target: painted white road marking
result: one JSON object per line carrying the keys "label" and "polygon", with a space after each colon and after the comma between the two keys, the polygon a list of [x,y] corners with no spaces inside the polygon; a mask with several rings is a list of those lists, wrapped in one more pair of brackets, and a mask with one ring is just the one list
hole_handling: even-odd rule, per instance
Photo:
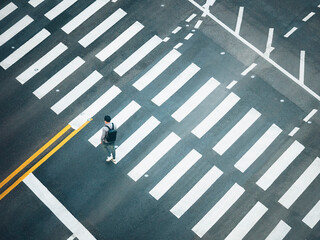
{"label": "painted white road marking", "polygon": [[114,85],[102,95],[94,102],[87,108],[69,123],[71,127],[75,129],[75,130],[82,126],[87,120],[91,118],[98,112],[114,99],[117,96],[121,93],[120,89]]}
{"label": "painted white road marking", "polygon": [[274,31],[274,28],[269,28],[268,39],[267,41],[265,54],[267,58],[268,57],[269,58],[270,57],[270,53],[274,50],[274,47],[272,47],[272,43]]}
{"label": "painted white road marking", "polygon": [[295,127],[288,135],[292,137],[298,132],[300,128],[296,127]]}
{"label": "painted white road marking", "polygon": [[308,213],[303,219],[302,221],[308,226],[312,229],[319,221],[320,219],[320,199],[316,204]]}
{"label": "painted white road marking", "polygon": [[63,111],[81,96],[87,91],[103,77],[100,73],[95,70],[87,77],[62,98],[50,108],[57,114],[59,114]]}
{"label": "painted white road marking", "polygon": [[145,157],[142,161],[138,163],[138,165],[133,168],[128,174],[128,176],[132,178],[135,181],[139,180],[149,169],[153,166],[171,149],[182,139],[174,133],[172,132]]}
{"label": "painted white road marking", "polygon": [[117,67],[113,70],[120,76],[122,76],[139,62],[154,49],[161,43],[162,43],[162,39],[155,35],[145,43],[131,55]]}
{"label": "painted white road marking", "polygon": [[317,113],[318,110],[317,109],[313,109],[303,120],[303,121],[307,122],[313,117],[315,113]]}
{"label": "painted white road marking", "polygon": [[271,144],[280,134],[282,131],[277,125],[273,124],[259,139],[240,159],[234,166],[240,171],[243,173],[245,171],[254,163]]}
{"label": "painted white road marking", "polygon": [[79,42],[85,49],[88,46],[103,34],[107,31],[125,16],[127,13],[120,8],[121,9],[119,9],[107,18],[81,39],[80,38]]}
{"label": "painted white road marking", "polygon": [[240,99],[236,94],[232,93],[230,93],[204,120],[202,120],[200,124],[192,130],[192,133],[200,139],[203,136],[217,123],[227,114]]}
{"label": "painted white road marking", "polygon": [[244,7],[240,7],[239,10],[236,24],[235,33],[235,34],[239,35],[242,22],[243,15],[244,9]]}
{"label": "painted white road marking", "polygon": [[[128,105],[117,114],[112,120],[116,125],[118,129],[119,129],[122,124],[124,123],[132,116],[142,107],[134,101],[131,101]],[[101,136],[102,128],[101,128],[88,140],[93,146],[97,147],[101,142]]]}
{"label": "painted white road marking", "polygon": [[44,203],[61,222],[80,240],[95,240],[94,236],[74,217],[48,189],[31,173],[23,180],[23,181],[34,194]]}
{"label": "painted white road marking", "polygon": [[291,229],[292,228],[283,221],[281,219],[280,221],[277,225],[267,237],[265,240],[280,240],[284,239],[287,234]]}
{"label": "painted white road marking", "polygon": [[305,22],[308,21],[314,14],[315,16],[315,12],[310,12],[306,17],[301,20]]}
{"label": "painted white road marking", "polygon": [[294,141],[291,145],[273,164],[263,175],[256,183],[261,188],[266,191],[281,174],[296,158],[304,149],[304,146],[297,141]]}
{"label": "painted white road marking", "polygon": [[193,165],[200,159],[202,155],[195,150],[193,149],[162,179],[149,193],[157,200],[158,200],[176,183]]}
{"label": "painted white road marking", "polygon": [[180,42],[174,46],[174,49],[177,49],[183,45],[184,44]]}
{"label": "painted white road marking", "polygon": [[317,157],[312,163],[302,174],[295,182],[286,192],[279,200],[278,202],[288,209],[292,206],[292,205],[302,194],[306,189],[316,178],[320,173],[320,158]]}
{"label": "painted white road marking", "polygon": [[117,163],[122,160],[125,156],[147,136],[161,123],[156,118],[152,116],[141,126],[131,135],[117,148],[117,155],[116,159]]}
{"label": "painted white road marking", "polygon": [[232,231],[225,239],[226,240],[234,240],[243,239],[246,235],[262,217],[267,211],[269,209],[259,202],[257,202],[243,218]]}
{"label": "painted white road marking", "polygon": [[226,134],[213,148],[213,150],[217,152],[219,155],[223,155],[223,153],[229,149],[251,126],[261,115],[258,111],[253,108],[248,112],[247,112],[245,116]]}
{"label": "painted white road marking", "polygon": [[170,210],[177,218],[180,218],[191,206],[197,202],[200,198],[216,181],[223,173],[222,171],[215,166],[213,166],[199,181],[195,184],[181,200],[173,206]]}
{"label": "painted white road marking", "polygon": [[254,69],[257,65],[256,63],[252,63],[250,66],[241,73],[242,76],[246,76],[250,71]]}
{"label": "painted white road marking", "polygon": [[194,27],[196,29],[198,29],[202,23],[203,21],[202,20],[198,20]]}
{"label": "painted white road marking", "polygon": [[18,8],[14,3],[11,2],[8,4],[0,10],[0,21],[9,15]]}
{"label": "painted white road marking", "polygon": [[296,27],[294,27],[290,29],[284,36],[286,38],[287,38],[292,34],[299,28]]}
{"label": "painted white road marking", "polygon": [[44,15],[50,20],[52,20],[58,16],[63,12],[73,5],[74,3],[78,1],[79,0],[63,0],[57,5],[45,14]]}
{"label": "painted white road marking", "polygon": [[108,58],[124,45],[127,42],[139,32],[143,29],[144,26],[140,23],[139,22],[135,22],[127,29],[122,33],[114,40],[97,54],[96,56],[100,61],[104,61]]}
{"label": "painted white road marking", "polygon": [[28,2],[31,6],[36,7],[44,1],[45,0],[31,0]]}
{"label": "painted white road marking", "polygon": [[305,68],[305,51],[300,51],[300,61],[299,76],[299,80],[300,80],[302,84],[304,84]]}
{"label": "painted white road marking", "polygon": [[1,46],[11,39],[25,28],[34,21],[30,16],[27,15],[25,16],[13,25],[3,33],[0,36],[0,46]]}
{"label": "painted white road marking", "polygon": [[80,13],[66,24],[61,28],[65,33],[69,34],[73,31],[99,10],[109,2],[109,0],[97,0],[94,2]]}
{"label": "painted white road marking", "polygon": [[190,33],[183,39],[188,40],[193,36],[193,33]]}
{"label": "painted white road marking", "polygon": [[171,39],[168,37],[165,38],[161,41],[166,42],[167,42]]}
{"label": "painted white road marking", "polygon": [[37,89],[32,93],[40,99],[43,97],[53,89],[64,80],[86,62],[82,59],[83,58],[77,57],[74,59],[59,71],[55,74]]}
{"label": "painted white road marking", "polygon": [[160,106],[166,101],[176,92],[186,83],[201,69],[198,66],[193,63],[192,63],[181,73],[171,82],[160,92],[151,100],[158,106]]}
{"label": "painted white road marking", "polygon": [[193,14],[189,16],[186,20],[186,22],[189,22],[193,20],[197,15],[194,13]]}
{"label": "painted white road marking", "polygon": [[166,55],[157,63],[146,73],[132,85],[136,88],[136,89],[140,91],[144,89],[147,86],[163,72],[174,62],[181,56],[181,53],[180,53],[174,49],[173,49]]}
{"label": "painted white road marking", "polygon": [[172,32],[174,34],[175,34],[181,30],[183,28],[179,26],[175,28]]}
{"label": "painted white road marking", "polygon": [[26,83],[29,80],[38,73],[49,64],[64,52],[69,48],[62,43],[60,43],[52,49],[43,56],[33,64],[26,70],[16,77],[17,80],[22,84]]}
{"label": "painted white road marking", "polygon": [[239,81],[233,80],[226,88],[228,89],[232,89],[237,83]]}
{"label": "painted white road marking", "polygon": [[223,216],[231,207],[241,196],[245,191],[242,187],[235,183],[221,199],[212,207],[209,211],[192,229],[192,231],[196,233],[200,238]]}
{"label": "painted white road marking", "polygon": [[14,64],[29,52],[43,41],[49,36],[52,34],[45,29],[43,29],[35,35],[21,46],[17,49],[0,63],[0,66],[6,70],[7,69]]}
{"label": "painted white road marking", "polygon": [[211,77],[207,82],[190,97],[182,106],[171,115],[176,121],[180,122],[188,115],[211,93],[221,84],[215,79]]}

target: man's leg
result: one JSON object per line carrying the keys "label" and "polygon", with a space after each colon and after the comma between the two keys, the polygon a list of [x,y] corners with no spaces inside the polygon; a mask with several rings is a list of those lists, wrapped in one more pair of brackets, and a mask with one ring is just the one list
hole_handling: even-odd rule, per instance
{"label": "man's leg", "polygon": [[107,161],[110,161],[112,156],[112,154],[111,156],[112,152],[110,148],[109,147],[108,143],[103,143],[103,147],[105,150],[107,154]]}
{"label": "man's leg", "polygon": [[111,150],[113,158],[114,160],[116,157],[115,144],[115,142],[111,142],[113,143],[110,143]]}

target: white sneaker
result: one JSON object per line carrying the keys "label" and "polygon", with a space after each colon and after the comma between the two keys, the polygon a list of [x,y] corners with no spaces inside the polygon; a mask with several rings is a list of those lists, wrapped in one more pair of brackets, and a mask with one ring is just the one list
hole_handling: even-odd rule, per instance
{"label": "white sneaker", "polygon": [[112,160],[113,159],[112,155],[110,156],[105,160],[108,162]]}
{"label": "white sneaker", "polygon": [[112,162],[115,163],[116,163],[116,159],[112,158]]}

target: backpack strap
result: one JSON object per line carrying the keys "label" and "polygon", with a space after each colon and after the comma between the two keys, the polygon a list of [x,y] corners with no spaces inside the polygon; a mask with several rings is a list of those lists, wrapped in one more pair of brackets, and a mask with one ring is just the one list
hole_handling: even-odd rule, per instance
{"label": "backpack strap", "polygon": [[[105,125],[110,131],[111,129],[109,126]],[[112,122],[112,129],[114,129],[114,124]]]}

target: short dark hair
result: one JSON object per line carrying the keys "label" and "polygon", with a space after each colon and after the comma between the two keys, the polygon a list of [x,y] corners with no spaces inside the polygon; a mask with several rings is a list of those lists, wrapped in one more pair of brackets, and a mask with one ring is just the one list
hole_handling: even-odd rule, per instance
{"label": "short dark hair", "polygon": [[106,122],[110,122],[111,121],[111,117],[108,115],[107,114],[104,118],[104,119]]}

